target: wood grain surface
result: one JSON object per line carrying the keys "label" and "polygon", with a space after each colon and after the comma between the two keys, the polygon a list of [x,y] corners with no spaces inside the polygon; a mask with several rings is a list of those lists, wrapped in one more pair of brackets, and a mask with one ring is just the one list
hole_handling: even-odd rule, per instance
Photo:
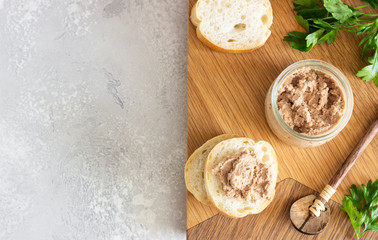
{"label": "wood grain surface", "polygon": [[346,175],[352,167],[357,160],[359,158],[366,148],[375,137],[378,131],[378,117],[371,125],[370,127],[365,134],[360,140],[355,147],[348,156],[345,161],[330,181],[329,184],[332,188],[336,190]]}
{"label": "wood grain surface", "polygon": [[[299,232],[292,226],[289,215],[291,204],[300,198],[309,194],[314,194],[313,190],[292,179],[288,178],[278,183],[277,188],[276,196],[272,203],[261,213],[256,215],[250,215],[244,218],[238,219],[234,219],[218,214],[199,224],[187,230],[187,238],[192,240],[213,239],[221,240],[222,239],[306,239],[353,239],[354,231],[347,217],[346,213],[339,209],[340,204],[331,200],[329,204],[331,212],[330,221],[328,225],[322,233],[318,235],[306,235]],[[369,231],[363,235],[362,239],[378,239],[378,233]]]}
{"label": "wood grain surface", "polygon": [[[187,150],[188,156],[208,139],[223,133],[232,133],[253,138],[255,141],[262,140],[270,142],[276,151],[278,158],[279,171],[278,182],[289,177],[317,191],[321,191],[325,184],[329,181],[374,120],[378,114],[378,89],[373,82],[364,82],[355,76],[356,72],[367,63],[361,60],[361,49],[358,45],[361,38],[348,33],[339,33],[334,44],[316,46],[309,53],[303,53],[291,48],[289,44],[281,40],[290,31],[296,30],[303,31],[295,18],[292,0],[271,0],[274,17],[271,36],[263,47],[249,53],[235,54],[219,53],[208,48],[197,39],[194,26],[188,21],[188,91]],[[341,70],[349,80],[354,94],[354,107],[353,114],[348,124],[340,134],[327,144],[315,148],[303,149],[290,146],[279,140],[271,131],[265,119],[264,112],[264,99],[269,87],[282,70],[291,64],[302,59],[318,59],[329,62]],[[368,180],[378,178],[378,140],[374,139],[347,175],[332,198],[336,202],[340,203],[352,184],[366,184]],[[200,204],[189,192],[187,198],[187,225],[188,229],[217,214],[217,209]],[[360,1],[344,1],[354,6],[360,5]],[[189,14],[193,5],[196,0],[189,0]]]}

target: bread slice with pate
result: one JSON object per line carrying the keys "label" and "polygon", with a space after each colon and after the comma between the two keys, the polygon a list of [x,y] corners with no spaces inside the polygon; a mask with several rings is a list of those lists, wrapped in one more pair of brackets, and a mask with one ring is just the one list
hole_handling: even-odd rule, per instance
{"label": "bread slice with pate", "polygon": [[[215,207],[222,213],[227,216],[235,218],[243,217],[249,214],[256,214],[261,212],[270,204],[274,197],[278,171],[278,168],[276,155],[272,147],[269,143],[262,141],[255,143],[251,138],[232,138],[221,142],[212,149],[207,158],[205,166],[205,186],[208,197]],[[254,164],[250,165],[246,162],[242,162],[240,158],[243,154],[249,157],[249,161]],[[230,163],[227,167],[228,161],[232,161],[233,155],[237,161]],[[241,192],[237,187],[242,185],[245,189]],[[223,174],[224,179],[222,183],[219,173]],[[231,185],[225,187],[226,183]],[[244,197],[243,194],[250,194]],[[232,186],[236,187],[234,190]]]}
{"label": "bread slice with pate", "polygon": [[196,33],[198,38],[207,46],[217,51],[233,53],[251,51],[262,46],[270,36],[271,32],[269,29],[273,21],[273,17],[271,5],[269,0],[198,0],[192,9],[190,18],[192,23],[196,26]]}
{"label": "bread slice with pate", "polygon": [[204,175],[204,169],[206,160],[209,153],[213,148],[216,145],[222,141],[225,140],[236,137],[236,135],[232,134],[222,134],[211,139],[206,142],[200,147],[194,151],[187,161],[185,168],[185,181],[188,191],[192,193],[195,198],[202,203],[206,205],[212,205],[210,201],[207,196],[205,188]]}

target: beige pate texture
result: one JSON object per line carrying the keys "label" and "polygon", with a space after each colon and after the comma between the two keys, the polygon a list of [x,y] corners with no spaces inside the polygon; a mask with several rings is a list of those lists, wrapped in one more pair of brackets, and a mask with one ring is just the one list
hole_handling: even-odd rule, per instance
{"label": "beige pate texture", "polygon": [[226,196],[230,197],[243,199],[250,202],[254,202],[263,198],[271,200],[271,197],[268,197],[268,190],[272,182],[273,173],[269,167],[257,159],[255,154],[248,151],[248,150],[243,152],[228,156],[213,168],[212,172],[218,177],[222,184],[223,190]]}
{"label": "beige pate texture", "polygon": [[295,131],[299,133],[311,136],[322,134],[326,132],[336,125],[343,115],[345,108],[345,102],[343,92],[332,77],[321,71],[307,68],[303,68],[297,70],[288,76],[278,90],[277,104],[280,115],[286,124]]}

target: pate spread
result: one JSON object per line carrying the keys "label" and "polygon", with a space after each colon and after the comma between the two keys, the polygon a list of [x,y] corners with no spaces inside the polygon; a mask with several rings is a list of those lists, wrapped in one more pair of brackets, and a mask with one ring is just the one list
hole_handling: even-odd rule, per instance
{"label": "pate spread", "polygon": [[303,68],[294,72],[288,76],[278,90],[277,104],[279,113],[286,124],[296,132],[307,135],[318,135],[326,132],[336,125],[343,115],[345,108],[345,102],[343,92],[332,77],[321,71],[307,68]]}
{"label": "pate spread", "polygon": [[255,155],[247,150],[241,153],[234,154],[227,157],[213,168],[212,172],[219,178],[222,184],[223,190],[226,196],[236,198],[240,198],[250,202],[254,202],[259,199],[265,198],[268,199],[268,190],[272,182],[272,172],[269,167],[258,160]]}

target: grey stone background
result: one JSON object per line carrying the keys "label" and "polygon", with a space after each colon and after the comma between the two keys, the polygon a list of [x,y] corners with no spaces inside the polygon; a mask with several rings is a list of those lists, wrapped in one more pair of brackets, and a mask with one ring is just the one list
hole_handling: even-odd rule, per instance
{"label": "grey stone background", "polygon": [[185,190],[183,171],[186,158],[186,87],[187,1],[140,0],[0,0],[0,217],[0,240],[67,239],[185,239]]}

